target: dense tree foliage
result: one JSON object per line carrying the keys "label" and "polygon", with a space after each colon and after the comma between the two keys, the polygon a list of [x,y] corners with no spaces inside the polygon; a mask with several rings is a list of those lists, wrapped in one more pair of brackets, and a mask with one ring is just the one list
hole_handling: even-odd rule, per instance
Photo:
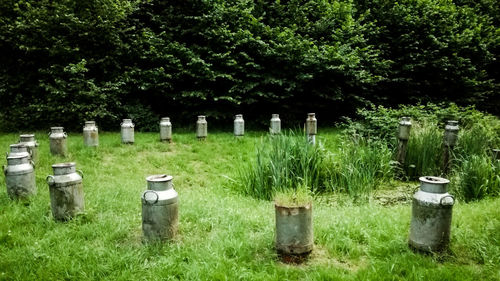
{"label": "dense tree foliage", "polygon": [[0,2],[0,124],[6,130],[17,128],[47,128],[51,125],[60,124],[70,128],[79,128],[84,119],[95,119],[103,128],[115,128],[122,117],[132,117],[140,129],[156,128],[159,115],[170,115],[178,123],[191,122],[196,114],[203,113],[215,119],[228,120],[234,113],[242,113],[251,118],[262,117],[267,120],[271,112],[277,112],[287,117],[302,120],[305,112],[314,111],[324,120],[333,120],[339,116],[351,114],[355,108],[373,103],[393,104],[420,101],[454,101],[460,104],[475,104],[480,108],[498,112],[499,68],[498,57],[500,44],[499,5],[495,0],[470,1],[422,0],[385,1],[347,0],[343,1],[311,0],[270,1],[266,0],[187,0],[169,1],[147,0],[123,0],[51,1],[5,0]]}

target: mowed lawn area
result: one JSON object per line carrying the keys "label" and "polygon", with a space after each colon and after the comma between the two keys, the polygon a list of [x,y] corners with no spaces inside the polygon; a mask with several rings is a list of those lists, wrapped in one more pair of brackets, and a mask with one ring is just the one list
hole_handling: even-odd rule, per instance
{"label": "mowed lawn area", "polygon": [[[373,193],[369,202],[355,202],[346,195],[336,193],[316,195],[313,207],[315,248],[308,261],[299,265],[283,264],[274,251],[274,203],[242,195],[234,188],[240,168],[254,159],[256,145],[265,140],[266,132],[247,132],[244,138],[236,139],[228,132],[210,132],[206,141],[198,142],[193,131],[174,131],[174,143],[160,143],[158,133],[136,133],[134,145],[121,145],[119,132],[101,132],[99,148],[84,148],[82,134],[70,133],[68,139],[69,155],[65,158],[50,156],[47,133],[37,132],[40,159],[36,167],[38,193],[28,204],[8,199],[3,172],[0,179],[0,280],[278,280],[500,280],[500,198],[484,200],[468,204],[457,202],[453,210],[450,251],[440,255],[425,255],[413,252],[407,245],[411,213],[411,195],[419,183],[389,182]],[[141,217],[141,194],[146,188],[145,177],[154,174],[172,174],[175,188],[179,194],[179,231],[176,240],[161,244],[144,244],[142,240]],[[54,221],[50,209],[49,189],[45,179],[52,174],[51,164],[72,161],[83,171],[86,213],[66,223]],[[339,143],[339,131],[334,129],[321,130],[317,140],[334,154]],[[18,140],[18,134],[0,134],[0,147],[5,151]]]}

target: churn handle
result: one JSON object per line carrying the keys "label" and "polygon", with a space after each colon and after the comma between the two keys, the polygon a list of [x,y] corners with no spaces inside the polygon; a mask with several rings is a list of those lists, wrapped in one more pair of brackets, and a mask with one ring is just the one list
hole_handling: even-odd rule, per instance
{"label": "churn handle", "polygon": [[67,138],[67,133],[65,131],[63,134],[64,139],[65,138]]}
{"label": "churn handle", "polygon": [[4,174],[6,175],[7,171],[7,166],[6,165],[2,165]]}
{"label": "churn handle", "polygon": [[76,172],[82,177],[83,180],[84,176],[83,171],[82,170],[78,170],[77,168]]}
{"label": "churn handle", "polygon": [[[153,190],[148,190],[144,192],[142,198],[143,196],[144,201],[149,205],[153,205],[157,203],[159,199],[159,196],[157,192]],[[151,203],[145,198],[145,195],[148,193],[154,193],[156,195],[156,199],[155,202]]]}
{"label": "churn handle", "polygon": [[455,196],[453,196],[449,194],[450,195],[447,195],[441,198],[440,201],[440,205],[443,205],[443,199],[447,198],[449,197],[453,200],[451,205],[453,205],[455,200],[454,197]]}
{"label": "churn handle", "polygon": [[46,179],[46,180],[48,184],[49,185],[53,185],[55,183],[54,176],[50,175],[48,175]]}
{"label": "churn handle", "polygon": [[34,161],[32,160],[30,160],[30,162],[34,169],[35,167],[36,169],[36,165]]}
{"label": "churn handle", "polygon": [[7,151],[6,154],[6,158],[8,158],[9,153]]}

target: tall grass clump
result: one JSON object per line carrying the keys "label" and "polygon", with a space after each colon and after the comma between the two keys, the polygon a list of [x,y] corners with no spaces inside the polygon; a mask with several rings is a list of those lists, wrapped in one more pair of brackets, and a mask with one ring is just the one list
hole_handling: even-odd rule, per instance
{"label": "tall grass clump", "polygon": [[413,179],[423,175],[441,175],[441,161],[443,137],[443,132],[437,127],[435,123],[427,123],[429,122],[417,123],[415,121],[412,127],[408,144],[405,164],[403,168],[407,176]]}
{"label": "tall grass clump", "polygon": [[313,191],[323,189],[322,168],[325,153],[323,148],[319,145],[310,145],[307,141],[304,135],[291,133],[265,137],[257,148],[256,161],[247,166],[240,167],[238,184],[243,193],[257,198],[270,200],[278,192],[286,191],[288,189],[295,189],[299,186],[307,186]]}
{"label": "tall grass clump", "polygon": [[367,195],[382,182],[392,179],[392,169],[390,165],[392,153],[388,147],[383,142],[377,141],[370,141],[361,137],[353,140],[349,138],[345,138],[341,144],[337,153],[333,155],[332,164],[329,168],[327,187],[332,191],[339,191],[348,193],[351,197],[358,198]]}
{"label": "tall grass clump", "polygon": [[500,160],[492,160],[489,156],[472,155],[464,159],[460,160],[459,165],[456,169],[452,177],[451,188],[456,195],[461,199],[467,202],[483,199],[488,196],[496,196],[500,195]]}

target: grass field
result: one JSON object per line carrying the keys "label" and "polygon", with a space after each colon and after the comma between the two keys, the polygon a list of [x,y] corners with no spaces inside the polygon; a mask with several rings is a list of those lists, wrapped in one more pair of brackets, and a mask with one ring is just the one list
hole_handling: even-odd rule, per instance
{"label": "grass field", "polygon": [[[454,206],[450,251],[441,255],[423,255],[412,252],[407,245],[411,207],[409,199],[418,183],[391,182],[375,192],[367,203],[355,203],[345,194],[324,194],[316,197],[313,208],[315,248],[309,260],[301,265],[282,264],[274,252],[274,203],[241,195],[233,189],[232,183],[241,162],[249,162],[255,155],[255,147],[265,132],[250,132],[242,139],[236,139],[229,133],[210,133],[206,142],[198,142],[193,133],[175,131],[173,144],[160,143],[156,133],[136,133],[136,143],[132,145],[121,145],[119,132],[100,133],[100,146],[96,148],[84,148],[81,134],[69,134],[68,145],[70,153],[66,158],[52,157],[49,152],[48,137],[42,131],[35,134],[39,142],[40,159],[36,169],[38,193],[28,205],[10,200],[6,194],[4,176],[0,178],[0,280],[244,280],[500,280],[500,197],[467,204],[459,202]],[[180,219],[178,237],[170,243],[158,244],[143,244],[141,240],[141,194],[146,188],[145,176],[160,173],[172,174],[179,197]],[[46,176],[52,174],[51,163],[74,161],[84,174],[86,213],[66,223],[55,222],[52,217]],[[321,130],[318,140],[334,153],[339,143],[338,132],[333,130]],[[9,144],[18,142],[18,134],[1,134],[0,147],[7,152]]]}

